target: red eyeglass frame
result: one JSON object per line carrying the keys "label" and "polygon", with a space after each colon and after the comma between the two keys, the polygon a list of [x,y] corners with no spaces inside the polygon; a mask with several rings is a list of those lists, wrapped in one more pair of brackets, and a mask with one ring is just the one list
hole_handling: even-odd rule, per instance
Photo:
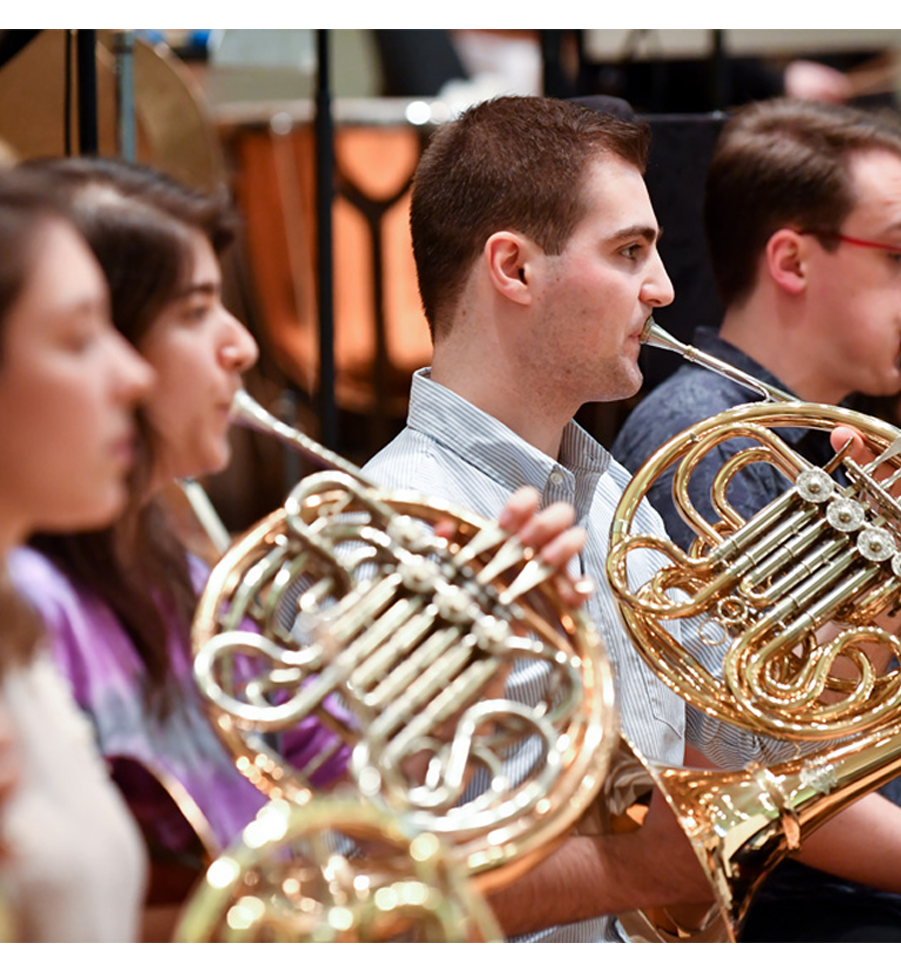
{"label": "red eyeglass frame", "polygon": [[892,253],[901,254],[901,245],[896,245],[867,240],[831,231],[809,230],[799,231],[801,235],[813,235],[830,239],[854,245],[868,248],[881,250]]}

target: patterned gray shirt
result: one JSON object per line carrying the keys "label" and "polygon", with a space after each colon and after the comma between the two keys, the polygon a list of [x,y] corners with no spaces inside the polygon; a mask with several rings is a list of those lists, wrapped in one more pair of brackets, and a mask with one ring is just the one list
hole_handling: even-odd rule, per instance
{"label": "patterned gray shirt", "polygon": [[[506,426],[431,379],[427,368],[414,375],[407,428],[364,467],[368,476],[386,487],[413,489],[425,495],[443,499],[487,517],[497,517],[511,492],[526,484],[539,489],[543,506],[559,500],[574,505],[578,524],[588,532],[580,570],[597,581],[597,588],[587,607],[604,640],[615,667],[617,700],[624,732],[645,756],[663,763],[683,762],[684,704],[656,678],[632,647],[605,579],[605,565],[612,516],[629,476],[594,439],[572,421],[566,428],[557,462],[527,443]],[[585,941],[615,938],[609,919],[601,918],[545,930],[531,940]],[[662,523],[647,503],[639,512],[636,525],[645,533],[663,533]],[[659,564],[649,551],[645,562],[632,569],[649,576]],[[523,694],[529,693],[530,676],[521,679]]]}

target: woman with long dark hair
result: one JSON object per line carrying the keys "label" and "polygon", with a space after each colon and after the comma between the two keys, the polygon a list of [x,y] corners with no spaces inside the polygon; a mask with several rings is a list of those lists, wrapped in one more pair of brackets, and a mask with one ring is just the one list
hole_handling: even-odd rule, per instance
{"label": "woman with long dark hair", "polygon": [[[13,559],[16,584],[34,601],[52,632],[56,659],[70,680],[77,701],[93,723],[99,746],[106,757],[130,759],[116,778],[154,846],[179,854],[193,845],[193,831],[154,780],[187,794],[210,825],[212,849],[225,846],[253,816],[265,798],[241,775],[212,729],[193,681],[189,642],[190,621],[207,568],[185,552],[159,494],[173,478],[221,471],[230,459],[228,432],[232,399],[258,352],[250,334],[223,306],[218,255],[231,239],[231,212],[222,197],[192,192],[152,170],[107,160],[67,160],[40,163],[68,198],[78,225],[99,261],[109,283],[114,324],[154,369],[157,381],[139,412],[140,446],[126,509],[111,527],[100,531],[39,535]],[[286,740],[286,757],[302,766],[332,740],[331,735],[311,718]],[[344,755],[322,768],[315,780],[323,784],[344,773]]]}
{"label": "woman with long dark hair", "polygon": [[22,940],[57,941],[135,940],[143,891],[143,857],[137,833],[91,744],[88,731],[44,647],[37,618],[15,595],[6,573],[6,554],[36,529],[100,528],[121,511],[127,498],[126,478],[134,463],[135,438],[134,405],[150,384],[150,370],[111,327],[107,287],[96,261],[64,210],[52,201],[46,183],[19,175],[0,174],[0,706],[6,710],[21,751],[19,783],[0,811],[3,883],[13,915],[13,935]]}

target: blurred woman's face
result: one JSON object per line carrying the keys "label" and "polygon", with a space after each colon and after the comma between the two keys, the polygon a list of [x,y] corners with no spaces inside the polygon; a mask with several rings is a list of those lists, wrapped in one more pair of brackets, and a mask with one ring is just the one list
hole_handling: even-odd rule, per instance
{"label": "blurred woman's face", "polygon": [[193,272],[186,286],[156,319],[137,347],[156,373],[156,383],[143,408],[154,434],[154,486],[161,487],[174,477],[196,476],[223,470],[231,456],[228,434],[232,398],[241,385],[241,375],[256,362],[258,351],[255,341],[243,325],[222,304],[220,266],[208,239],[200,232],[192,234]]}
{"label": "blurred woman's face", "polygon": [[152,385],[153,373],[111,325],[105,279],[89,248],[72,227],[60,220],[48,220],[33,240],[34,259],[20,294],[0,327],[0,544],[19,541],[35,530],[65,530],[98,528],[114,520],[127,500],[126,477],[133,463],[135,451],[134,406]]}

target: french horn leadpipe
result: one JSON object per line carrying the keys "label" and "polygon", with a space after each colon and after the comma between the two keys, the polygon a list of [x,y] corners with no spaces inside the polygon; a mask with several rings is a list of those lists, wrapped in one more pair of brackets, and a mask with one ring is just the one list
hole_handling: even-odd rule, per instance
{"label": "french horn leadpipe", "polygon": [[[595,799],[617,740],[612,673],[598,636],[585,613],[567,608],[557,593],[551,569],[494,523],[455,507],[414,494],[377,488],[351,463],[273,417],[242,391],[235,397],[235,421],[283,441],[326,470],[304,478],[280,507],[237,540],[215,566],[200,601],[192,630],[196,679],[215,727],[243,773],[268,796],[306,806],[317,791],[317,779],[331,761],[346,760],[348,784],[357,797],[401,815],[415,831],[437,834],[483,890],[506,884],[547,854]],[[313,719],[332,739],[299,768],[287,761],[274,742],[308,726]],[[544,681],[538,698],[521,699],[505,694],[506,679],[524,665],[539,666]]]}
{"label": "french horn leadpipe", "polygon": [[[607,568],[611,586],[637,649],[659,677],[687,701],[710,715],[784,747],[782,760],[725,773],[649,766],[708,875],[731,939],[736,937],[754,892],[768,872],[830,818],[901,772],[901,645],[889,617],[897,611],[901,586],[901,509],[890,489],[901,476],[899,431],[887,423],[842,408],[803,402],[675,339],[649,321],[646,343],[676,352],[757,392],[765,401],[736,407],[690,427],[654,453],[634,476],[615,513]],[[668,541],[631,532],[634,515],[655,482],[671,476],[674,504],[699,537],[687,553]],[[839,424],[856,430],[876,458],[863,466],[844,454],[821,468],[812,465],[775,432],[793,427],[829,432]],[[755,462],[768,462],[788,478],[786,491],[746,521],[729,503],[728,490],[733,475]],[[693,470],[703,461],[723,463],[715,477],[710,501],[718,520],[708,523],[697,509],[689,489]],[[662,566],[652,580],[635,591],[628,579],[628,555],[637,549],[659,553]],[[666,627],[677,620],[683,635],[677,640]],[[694,629],[694,649],[686,649],[686,629]],[[841,462],[843,479],[832,475]]]}
{"label": "french horn leadpipe", "polygon": [[693,346],[681,342],[667,332],[649,317],[645,324],[639,339],[643,345],[676,353],[691,362],[728,378],[760,394],[764,401],[800,401],[797,397],[779,388],[752,376],[730,364]]}

